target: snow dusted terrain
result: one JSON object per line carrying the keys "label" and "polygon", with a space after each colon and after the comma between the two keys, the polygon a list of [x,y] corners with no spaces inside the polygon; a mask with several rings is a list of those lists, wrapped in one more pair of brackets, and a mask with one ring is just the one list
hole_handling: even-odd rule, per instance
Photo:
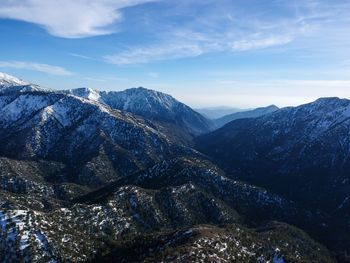
{"label": "snow dusted terrain", "polygon": [[[329,224],[328,216],[271,191],[238,180],[235,174],[227,174],[215,165],[204,155],[188,146],[188,139],[211,130],[210,122],[187,106],[166,94],[142,88],[132,89],[120,92],[99,92],[86,88],[63,91],[53,91],[29,84],[3,73],[0,77],[0,179],[0,262],[82,262],[93,261],[112,262],[313,262],[334,262],[330,252],[301,230],[287,224],[296,225],[306,230],[322,228],[324,224]],[[300,123],[308,123],[306,130],[292,138],[292,142],[303,140],[311,144],[330,132],[329,143],[337,139],[341,143],[327,149],[337,150],[344,147],[339,156],[346,157],[349,109],[347,100],[328,99],[318,101],[306,107],[279,110],[264,117],[244,121],[256,128],[272,147],[277,147],[273,140],[281,133],[288,134],[303,127]],[[344,199],[337,212],[347,216],[348,199]],[[288,139],[284,146],[285,152],[279,152],[278,158],[283,158],[293,146]],[[247,149],[241,147],[242,158],[255,156],[249,152],[251,144],[246,144]],[[233,130],[221,136],[234,136],[240,132]],[[277,134],[263,130],[273,126]],[[337,156],[332,163],[340,164]],[[238,125],[234,122],[225,127]],[[243,129],[248,136],[251,132]]]}
{"label": "snow dusted terrain", "polygon": [[21,86],[29,85],[30,84],[22,80],[12,76],[5,73],[0,72],[0,86],[3,87]]}
{"label": "snow dusted terrain", "polygon": [[82,88],[65,91],[68,93],[102,103],[111,107],[111,108],[132,113],[143,117],[152,120],[160,121],[174,125],[193,135],[201,134],[211,130],[213,124],[208,120],[184,104],[178,101],[171,96],[160,92],[143,88],[133,88],[118,92],[111,91],[107,92],[103,91],[99,92],[88,88]]}

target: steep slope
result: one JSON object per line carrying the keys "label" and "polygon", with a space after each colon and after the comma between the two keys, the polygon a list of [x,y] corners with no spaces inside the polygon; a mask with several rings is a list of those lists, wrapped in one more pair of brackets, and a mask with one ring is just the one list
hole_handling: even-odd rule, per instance
{"label": "steep slope", "polygon": [[[28,209],[22,199],[33,195],[31,190],[14,193],[13,187],[3,191],[13,198],[9,200],[0,199],[0,218],[1,222],[0,237],[0,248],[2,259],[47,261],[54,260],[61,262],[71,261],[80,262],[91,260],[110,260],[110,256],[129,262],[129,256],[142,257],[146,256],[156,261],[164,254],[157,250],[165,244],[164,250],[166,254],[176,252],[181,257],[187,257],[189,251],[182,249],[181,243],[193,247],[194,243],[186,238],[181,242],[168,247],[172,243],[162,241],[166,236],[168,241],[176,239],[177,229],[186,228],[186,233],[197,233],[212,242],[199,243],[207,245],[195,249],[197,256],[208,253],[215,244],[222,246],[226,243],[231,248],[226,251],[218,248],[217,254],[223,257],[246,257],[254,260],[261,255],[265,255],[266,260],[273,258],[278,247],[281,251],[277,256],[292,259],[300,263],[314,255],[328,262],[333,262],[326,249],[316,243],[300,231],[286,225],[275,231],[276,226],[264,225],[257,229],[250,229],[244,226],[244,222],[258,222],[273,218],[295,218],[299,213],[293,203],[287,201],[260,188],[255,187],[226,178],[222,172],[208,161],[192,158],[179,158],[163,162],[130,177],[121,178],[117,182],[84,196],[85,203],[68,202],[48,211],[44,208],[38,209]],[[199,224],[236,224],[231,227],[221,229],[214,226],[194,226]],[[145,243],[151,235],[156,239],[150,243]],[[206,235],[204,229],[209,229],[210,235]],[[313,249],[317,249],[317,255],[312,254]],[[313,224],[317,221],[310,219]],[[142,249],[147,249],[144,254]],[[151,251],[155,252],[147,255]]]}
{"label": "steep slope", "polygon": [[338,244],[346,251],[349,247],[350,240],[342,234],[349,231],[349,218],[350,210],[344,207],[348,207],[350,192],[350,136],[350,100],[334,98],[324,98],[308,104],[293,108],[285,108],[259,118],[237,120],[230,123],[220,129],[197,139],[198,149],[211,156],[228,171],[244,180],[257,184],[293,200],[306,207],[320,210],[331,218],[324,227],[330,231],[325,239],[332,240],[331,245]]}
{"label": "steep slope", "polygon": [[309,237],[299,230],[287,225],[274,222],[256,229],[248,229],[239,225],[228,225],[224,227],[217,227],[206,225],[201,225],[179,231],[167,233],[158,233],[151,235],[145,235],[132,240],[128,240],[119,242],[111,253],[98,258],[96,262],[109,262],[116,260],[119,262],[271,262],[275,263],[284,262],[334,262],[328,251],[323,247],[315,242]]}
{"label": "steep slope", "polygon": [[48,90],[33,84],[30,84],[22,80],[10,75],[3,73],[0,72],[0,94],[11,92],[24,92],[33,91]]}
{"label": "steep slope", "polygon": [[99,102],[103,103],[103,101],[100,96],[98,91],[94,90],[90,88],[82,87],[83,88],[78,88],[65,91],[64,92],[72,95],[77,96],[82,98],[91,100],[95,102]]}
{"label": "steep slope", "polygon": [[62,176],[62,180],[76,180],[83,184],[98,186],[102,183],[144,168],[157,162],[170,155],[177,146],[172,146],[164,134],[158,131],[155,126],[148,122],[131,114],[125,113],[105,107],[101,104],[73,96],[52,92],[11,92],[0,95],[0,141],[1,145],[0,154],[7,157],[19,159],[44,159],[63,163],[69,167],[68,174]]}
{"label": "steep slope", "polygon": [[[102,101],[101,94],[89,89],[74,90],[75,94],[45,90],[33,85],[10,86],[0,94],[0,218],[0,262],[32,261],[37,262],[82,262],[107,259],[117,251],[124,261],[122,252],[134,247],[133,240],[143,240],[151,235],[161,239],[179,231],[193,231],[211,242],[207,243],[195,239],[204,249],[199,249],[194,258],[208,254],[207,249],[223,259],[238,257],[244,252],[247,260],[257,260],[253,253],[264,255],[264,261],[276,258],[303,262],[311,257],[310,250],[317,249],[317,256],[328,262],[332,262],[326,250],[308,238],[300,231],[285,225],[284,231],[292,234],[284,239],[272,233],[267,235],[255,230],[256,225],[265,225],[270,220],[281,220],[307,229],[313,236],[316,230],[331,241],[335,240],[323,226],[330,223],[329,216],[314,210],[308,210],[292,201],[259,187],[244,183],[230,177],[193,149],[175,143],[162,124],[167,123],[173,128],[180,125],[164,120],[149,119],[113,108]],[[145,255],[137,246],[136,256],[146,260],[160,260],[164,252]],[[340,224],[346,223],[348,205],[346,199],[337,211],[342,217]],[[175,247],[181,258],[188,259],[188,252],[176,243]],[[215,244],[229,244],[231,248],[226,251],[211,246]],[[285,243],[293,244],[290,250],[284,249],[280,255],[275,249],[284,247]],[[341,234],[343,229],[337,228],[337,243],[346,240]],[[231,230],[214,227],[223,224],[234,224]],[[208,236],[206,228],[201,224],[210,224],[209,231],[217,234]],[[165,103],[165,109],[170,107],[165,98],[161,97],[159,103]],[[173,256],[172,251],[166,245],[164,253]],[[197,246],[191,240],[183,240],[191,247]],[[297,237],[298,243],[290,237]]]}
{"label": "steep slope", "polygon": [[25,86],[30,84],[26,82],[13,76],[9,75],[5,73],[0,72],[0,86],[3,87],[20,86]]}
{"label": "steep slope", "polygon": [[287,218],[295,222],[304,217],[303,211],[295,207],[294,203],[268,192],[264,189],[260,188],[238,181],[230,179],[217,167],[205,159],[192,157],[180,157],[171,160],[163,161],[141,172],[117,181],[78,199],[79,202],[96,203],[100,203],[107,199],[120,187],[124,185],[135,185],[146,189],[159,190],[169,187],[180,187],[190,185],[190,189],[199,189],[214,197],[240,213],[253,220],[269,219],[273,218],[282,220]]}
{"label": "steep slope", "polygon": [[[198,139],[198,146],[203,152],[212,156],[231,171],[247,179],[251,179],[256,182],[267,183],[275,189],[290,195],[296,190],[299,194],[306,193],[298,198],[309,200],[308,195],[314,193],[322,193],[316,198],[312,198],[314,204],[323,203],[323,207],[334,209],[340,205],[349,194],[346,190],[348,184],[350,164],[350,141],[349,136],[350,128],[350,101],[345,99],[331,98],[324,98],[312,103],[293,108],[286,108],[258,118],[238,120],[232,122],[220,129]],[[292,186],[284,187],[287,179]]]}
{"label": "steep slope", "polygon": [[212,123],[204,117],[184,104],[178,101],[171,96],[160,92],[143,88],[134,88],[123,91],[117,92],[110,91],[110,92],[103,91],[99,92],[89,89],[83,88],[67,91],[69,93],[78,96],[101,102],[111,107],[111,108],[129,112],[153,121],[157,121],[167,125],[171,125],[168,130],[169,132],[176,127],[191,135],[199,135],[210,131]]}
{"label": "steep slope", "polygon": [[274,112],[278,110],[279,109],[278,107],[274,105],[270,105],[270,106],[258,108],[252,110],[237,112],[232,114],[226,115],[220,118],[218,118],[214,120],[213,121],[217,128],[219,128],[234,120],[248,118],[254,118],[262,116],[266,114]]}

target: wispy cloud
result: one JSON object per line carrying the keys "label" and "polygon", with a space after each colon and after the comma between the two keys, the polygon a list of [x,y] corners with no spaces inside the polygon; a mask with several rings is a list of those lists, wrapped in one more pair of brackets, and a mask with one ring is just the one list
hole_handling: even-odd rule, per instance
{"label": "wispy cloud", "polygon": [[103,58],[106,62],[118,65],[142,64],[166,60],[170,60],[182,58],[193,58],[207,53],[218,52],[237,52],[269,48],[287,44],[293,41],[293,36],[284,35],[280,36],[279,35],[258,39],[247,39],[232,41],[230,37],[225,38],[224,34],[219,40],[217,34],[209,35],[202,39],[198,37],[196,39],[196,32],[186,32],[194,36],[190,40],[173,34],[167,38],[175,40],[175,42],[170,42],[166,41],[160,44],[152,45],[144,47],[135,47],[124,50],[119,53],[104,56]]}
{"label": "wispy cloud", "polygon": [[53,75],[66,76],[73,75],[73,72],[70,71],[62,67],[58,66],[51,65],[38,63],[34,62],[14,61],[0,61],[0,68],[11,68],[28,70],[33,71],[41,72]]}
{"label": "wispy cloud", "polygon": [[159,77],[159,73],[155,72],[149,72],[147,75],[152,78],[154,79],[158,79]]}
{"label": "wispy cloud", "polygon": [[244,40],[234,41],[232,44],[232,49],[235,51],[245,51],[257,49],[262,49],[271,47],[278,46],[290,43],[293,39],[292,36],[285,36],[281,35],[283,36],[273,36],[265,38],[259,39]]}
{"label": "wispy cloud", "polygon": [[89,60],[93,60],[95,59],[89,56],[84,55],[75,53],[70,53],[69,55],[75,57]]}
{"label": "wispy cloud", "polygon": [[24,21],[40,25],[50,33],[55,36],[67,38],[77,38],[101,35],[109,34],[115,32],[116,28],[111,26],[122,19],[122,15],[121,10],[124,8],[142,4],[154,1],[155,0],[100,0],[96,1],[86,0],[62,0],[58,1],[54,0],[2,0],[0,7],[0,17]]}
{"label": "wispy cloud", "polygon": [[109,63],[120,65],[125,65],[145,63],[164,60],[165,59],[173,59],[185,57],[195,57],[204,53],[204,49],[200,45],[187,43],[181,43],[175,44],[171,43],[169,44],[156,45],[147,47],[141,47],[131,48],[125,51],[112,55],[108,55],[104,57],[104,60]]}

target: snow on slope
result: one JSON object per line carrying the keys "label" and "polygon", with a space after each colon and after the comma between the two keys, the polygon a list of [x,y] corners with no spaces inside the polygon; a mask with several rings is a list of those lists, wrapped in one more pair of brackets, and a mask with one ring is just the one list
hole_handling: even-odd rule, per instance
{"label": "snow on slope", "polygon": [[160,92],[140,87],[117,92],[111,91],[108,92],[104,91],[99,92],[88,88],[82,88],[64,91],[66,93],[101,103],[107,105],[112,108],[132,113],[143,117],[147,119],[165,122],[168,123],[175,124],[190,133],[196,135],[208,132],[212,127],[212,123],[204,117],[186,105],[178,101],[170,95]]}
{"label": "snow on slope", "polygon": [[5,73],[0,72],[0,86],[2,87],[19,86],[29,85],[30,84],[22,80],[12,76]]}
{"label": "snow on slope", "polygon": [[9,92],[24,92],[45,91],[49,91],[49,89],[45,88],[43,88],[37,85],[31,84],[8,74],[0,72],[0,94],[3,94]]}
{"label": "snow on slope", "polygon": [[65,92],[69,94],[83,98],[88,99],[93,101],[102,102],[102,101],[100,98],[99,92],[90,88],[83,87],[81,88],[73,89],[66,91]]}

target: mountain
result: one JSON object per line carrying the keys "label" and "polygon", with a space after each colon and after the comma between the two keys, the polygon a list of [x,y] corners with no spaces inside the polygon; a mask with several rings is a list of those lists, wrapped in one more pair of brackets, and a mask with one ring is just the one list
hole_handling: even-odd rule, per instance
{"label": "mountain", "polygon": [[212,121],[215,123],[215,124],[217,128],[219,128],[234,120],[239,119],[250,118],[254,118],[262,116],[266,114],[271,113],[279,109],[278,107],[274,105],[270,105],[270,106],[258,108],[251,110],[238,112],[223,116]]}
{"label": "mountain", "polygon": [[210,156],[228,172],[248,182],[259,185],[307,207],[312,207],[335,218],[327,227],[337,233],[336,241],[349,245],[349,239],[343,241],[340,233],[346,229],[350,219],[350,210],[344,207],[349,207],[350,185],[349,171],[350,167],[350,100],[335,98],[322,98],[314,102],[296,107],[285,108],[258,118],[236,120],[213,132],[197,139],[197,149]]}
{"label": "mountain", "polygon": [[[328,250],[314,241],[302,231],[285,224],[265,221],[274,218],[284,218],[308,220],[313,224],[317,222],[302,212],[292,203],[261,188],[256,187],[227,178],[223,172],[208,161],[199,158],[181,157],[159,163],[130,177],[124,177],[97,190],[83,194],[78,194],[78,198],[64,198],[66,193],[74,191],[73,186],[64,185],[58,190],[50,192],[50,184],[46,183],[46,188],[34,179],[17,172],[17,185],[14,180],[8,181],[5,189],[0,190],[0,232],[2,257],[4,261],[23,259],[30,261],[46,261],[54,260],[60,262],[72,261],[76,262],[95,261],[110,262],[112,258],[120,262],[146,262],[159,261],[165,254],[187,259],[191,252],[183,248],[201,244],[193,257],[199,257],[212,251],[224,258],[237,258],[255,260],[263,256],[266,261],[276,258],[292,259],[302,263],[315,257],[324,262],[333,262]],[[58,207],[54,207],[49,210],[45,205],[47,201],[34,196],[37,190],[41,191],[36,196],[51,197],[57,201]],[[26,170],[32,164],[20,161],[13,168],[20,166]],[[34,209],[31,199],[42,205]],[[19,187],[23,184],[18,177],[26,181],[27,187]],[[254,228],[247,226],[256,221]],[[28,203],[22,201],[29,198]]]}
{"label": "mountain", "polygon": [[[276,183],[276,189],[281,187],[282,180],[289,180],[298,191],[294,192],[290,190],[291,194],[304,192],[305,195],[315,192],[322,193],[317,198],[313,198],[312,203],[322,203],[336,209],[347,196],[346,191],[341,191],[348,182],[344,181],[348,176],[350,165],[350,141],[348,135],[350,131],[350,100],[334,98],[323,98],[309,104],[282,109],[258,118],[236,120],[213,132],[198,139],[198,145],[199,149],[215,158],[232,172],[239,174],[247,179],[267,182],[266,177],[270,177],[270,183]],[[332,198],[323,200],[324,194],[330,194]],[[273,177],[280,182],[271,181]],[[334,188],[339,188],[336,192]]]}
{"label": "mountain", "polygon": [[103,101],[100,96],[99,93],[99,91],[94,90],[90,88],[82,87],[83,88],[78,88],[65,91],[64,92],[72,95],[86,99],[93,100],[91,101],[103,103]]}
{"label": "mountain", "polygon": [[0,95],[0,142],[2,146],[0,150],[1,155],[9,158],[31,160],[42,159],[61,163],[65,165],[67,172],[60,176],[60,180],[67,181],[77,180],[81,184],[97,186],[102,183],[139,170],[157,162],[179,150],[178,146],[171,143],[164,134],[148,121],[128,113],[115,110],[90,100],[57,92],[36,91],[28,92],[11,92]]}
{"label": "mountain", "polygon": [[[0,207],[0,262],[107,262],[113,261],[128,262],[177,261],[181,260],[196,261],[200,258],[208,258],[254,262],[282,261],[307,262],[312,259],[322,262],[334,262],[332,253],[346,257],[348,242],[348,203],[346,198],[334,215],[307,202],[302,203],[292,196],[277,191],[267,183],[269,189],[249,183],[250,179],[236,172],[225,173],[206,156],[170,136],[170,126],[174,129],[179,122],[161,118],[158,106],[172,111],[168,114],[192,113],[184,105],[173,106],[171,97],[162,97],[157,92],[141,89],[122,92],[121,104],[132,109],[146,109],[142,114],[151,113],[147,118],[106,104],[106,94],[85,88],[67,92],[47,90],[32,84],[21,86],[7,86],[0,96]],[[159,96],[158,101],[136,99],[135,93],[144,92]],[[234,123],[258,120],[258,118],[237,120],[227,125],[223,129]],[[316,241],[322,242],[331,248],[331,252]],[[126,104],[127,94],[132,98]],[[335,105],[330,105],[327,110],[334,109]],[[164,126],[165,121],[169,125],[167,130]],[[177,107],[185,109],[176,112]]]}
{"label": "mountain", "polygon": [[166,128],[168,124],[172,125],[166,130],[176,129],[180,129],[185,133],[194,136],[208,132],[212,129],[212,123],[207,119],[189,107],[173,98],[172,96],[156,91],[139,87],[141,88],[133,88],[118,92],[110,91],[109,92],[103,91],[100,92],[85,88],[81,88],[67,91],[68,93],[102,103],[114,109],[132,113],[152,121],[162,122]]}
{"label": "mountain", "polygon": [[316,243],[301,231],[290,226],[279,223],[270,223],[265,226],[254,229],[248,229],[237,224],[227,225],[219,227],[207,225],[198,225],[194,227],[182,229],[178,231],[169,231],[166,233],[158,233],[151,235],[144,235],[140,238],[129,240],[122,242],[111,252],[97,259],[97,262],[110,262],[115,260],[119,262],[271,262],[275,263],[284,262],[334,262],[328,251],[323,247]]}
{"label": "mountain", "polygon": [[19,86],[25,86],[30,84],[26,82],[13,76],[9,75],[5,73],[0,72],[0,87],[4,87]]}
{"label": "mountain", "polygon": [[218,106],[220,107],[215,107],[197,108],[195,109],[196,111],[204,116],[209,119],[215,119],[220,118],[226,115],[232,114],[237,112],[246,111],[243,109],[238,108],[223,106]]}
{"label": "mountain", "polygon": [[24,81],[13,76],[3,73],[0,72],[0,94],[10,92],[24,92],[33,91],[48,90],[43,88],[42,88],[37,85],[31,84]]}

